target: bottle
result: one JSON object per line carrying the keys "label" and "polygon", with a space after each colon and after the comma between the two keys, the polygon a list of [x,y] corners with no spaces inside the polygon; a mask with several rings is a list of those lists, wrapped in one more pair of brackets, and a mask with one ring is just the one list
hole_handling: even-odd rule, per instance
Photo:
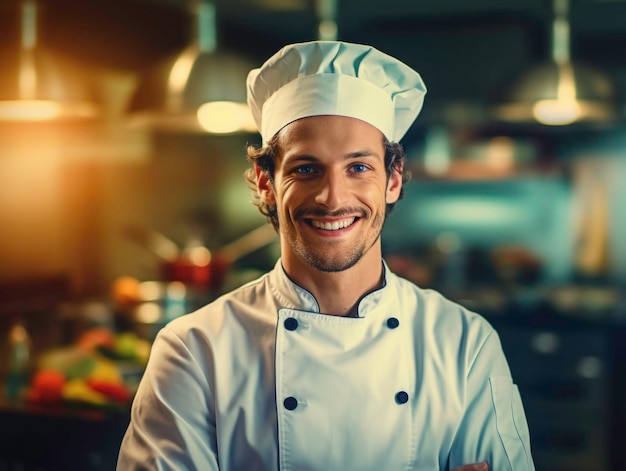
{"label": "bottle", "polygon": [[31,346],[31,338],[22,320],[17,320],[11,327],[8,334],[8,343],[9,347],[8,366],[5,388],[7,399],[14,400],[21,398],[29,384],[30,370]]}

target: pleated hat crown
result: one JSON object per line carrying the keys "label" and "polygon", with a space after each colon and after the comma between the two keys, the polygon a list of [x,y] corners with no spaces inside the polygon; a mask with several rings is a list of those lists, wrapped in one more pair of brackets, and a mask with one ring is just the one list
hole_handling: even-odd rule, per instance
{"label": "pleated hat crown", "polygon": [[257,127],[265,144],[283,127],[300,118],[322,115],[339,115],[360,119],[379,129],[390,142],[399,142],[418,116],[423,104],[426,88],[419,74],[401,61],[370,46],[336,41],[313,41],[285,46],[270,58],[260,67],[249,72],[247,79],[248,102]]}

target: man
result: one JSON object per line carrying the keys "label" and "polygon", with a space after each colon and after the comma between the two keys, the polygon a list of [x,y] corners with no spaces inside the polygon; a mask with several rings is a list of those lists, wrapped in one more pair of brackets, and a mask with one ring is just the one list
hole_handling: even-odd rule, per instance
{"label": "man", "polygon": [[280,234],[281,258],[270,273],[171,323],[160,332],[133,405],[131,422],[121,448],[118,469],[201,470],[348,470],[371,471],[404,470],[496,470],[526,471],[534,469],[523,408],[496,334],[484,319],[432,291],[423,290],[393,274],[382,260],[380,235],[386,215],[402,194],[404,156],[398,142],[418,115],[426,91],[420,75],[399,61],[368,46],[335,42],[311,42],[287,46],[248,76],[249,103],[265,144],[261,149],[249,149],[256,202]]}

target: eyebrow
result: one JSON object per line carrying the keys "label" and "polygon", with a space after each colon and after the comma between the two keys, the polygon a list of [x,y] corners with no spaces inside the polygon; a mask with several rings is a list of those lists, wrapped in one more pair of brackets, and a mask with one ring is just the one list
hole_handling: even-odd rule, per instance
{"label": "eyebrow", "polygon": [[344,159],[356,158],[367,157],[377,157],[378,155],[377,153],[368,149],[364,149],[366,150],[362,150],[349,153],[344,156]]}
{"label": "eyebrow", "polygon": [[[318,162],[320,159],[310,154],[303,154],[290,156],[283,160],[284,163],[301,162]],[[367,149],[363,149],[365,150],[361,150],[348,153],[343,156],[343,159],[346,160],[356,159],[366,157],[376,157],[379,155],[375,152]]]}

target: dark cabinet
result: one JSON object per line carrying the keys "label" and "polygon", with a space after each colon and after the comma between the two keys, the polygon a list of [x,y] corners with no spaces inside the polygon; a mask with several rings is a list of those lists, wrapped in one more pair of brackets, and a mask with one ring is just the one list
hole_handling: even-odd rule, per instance
{"label": "dark cabinet", "polygon": [[622,436],[623,420],[617,406],[621,380],[618,372],[621,362],[615,352],[620,351],[622,342],[619,330],[603,325],[573,322],[537,322],[529,318],[526,322],[501,320],[491,321],[499,333],[515,381],[520,389],[531,433],[531,443],[537,471],[604,471],[624,469],[615,446]]}
{"label": "dark cabinet", "polygon": [[39,411],[14,407],[8,404],[0,404],[0,470],[41,471],[109,471],[115,469],[119,447],[129,420],[128,414],[120,412],[82,411],[68,409],[60,410],[43,410]]}

